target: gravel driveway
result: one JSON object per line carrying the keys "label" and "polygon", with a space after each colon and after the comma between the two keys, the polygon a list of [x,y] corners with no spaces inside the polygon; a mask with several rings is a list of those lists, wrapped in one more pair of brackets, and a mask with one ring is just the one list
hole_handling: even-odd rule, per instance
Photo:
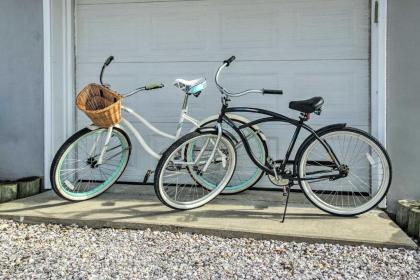
{"label": "gravel driveway", "polygon": [[227,239],[218,237],[192,234],[133,230],[97,229],[51,225],[29,225],[0,220],[0,279],[146,279],[329,279],[420,279],[420,252],[401,249],[396,250],[322,244],[314,244],[274,241],[261,241],[250,239]]}

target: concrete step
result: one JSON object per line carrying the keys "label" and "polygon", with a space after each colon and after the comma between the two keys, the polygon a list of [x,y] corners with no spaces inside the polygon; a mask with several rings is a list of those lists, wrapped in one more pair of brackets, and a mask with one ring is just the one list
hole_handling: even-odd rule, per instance
{"label": "concrete step", "polygon": [[302,241],[316,243],[324,242],[357,245],[368,245],[386,247],[393,247],[416,248],[417,246],[388,216],[384,211],[374,210],[360,216],[348,218],[336,217],[323,212],[299,200],[303,198],[298,194],[291,194],[292,198],[297,199],[297,203],[291,203],[285,223],[280,223],[284,206],[284,198],[281,192],[263,191],[247,191],[237,195],[219,196],[209,204],[197,209],[186,211],[177,211],[166,207],[158,201],[151,186],[114,185],[110,190],[99,197],[88,201],[74,203],[63,200],[56,196],[54,192],[50,191],[27,198],[14,201],[0,205],[0,218],[4,218],[31,223],[46,223],[75,224],[97,228],[102,227],[141,229],[150,228],[156,230],[185,231],[216,235],[227,237],[248,237],[262,239],[277,239],[291,241]]}

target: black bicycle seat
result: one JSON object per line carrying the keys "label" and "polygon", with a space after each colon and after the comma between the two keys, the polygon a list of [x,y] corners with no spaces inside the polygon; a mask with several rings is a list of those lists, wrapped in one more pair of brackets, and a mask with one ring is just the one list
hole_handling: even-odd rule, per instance
{"label": "black bicycle seat", "polygon": [[324,99],[321,97],[314,97],[306,100],[292,101],[289,104],[289,108],[295,110],[305,113],[312,113],[320,109],[324,103]]}

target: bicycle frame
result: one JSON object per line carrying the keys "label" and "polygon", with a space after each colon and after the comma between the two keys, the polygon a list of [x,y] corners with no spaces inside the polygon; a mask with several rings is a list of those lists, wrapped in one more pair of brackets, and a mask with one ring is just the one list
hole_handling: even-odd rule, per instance
{"label": "bicycle frame", "polygon": [[[183,123],[187,121],[193,124],[196,128],[200,127],[200,122],[189,115],[188,114],[188,101],[189,95],[185,95],[175,135],[172,135],[160,130],[154,126],[143,117],[132,109],[126,106],[122,106],[122,110],[136,119],[147,127],[147,128],[163,137],[170,139],[175,140],[179,138],[181,134]],[[149,154],[155,158],[160,159],[161,155],[152,149],[147,143],[144,139],[140,132],[136,129],[132,123],[125,118],[122,118],[121,124],[116,125],[108,128],[107,132],[107,136],[99,157],[98,163],[102,163],[104,154],[107,150],[108,144],[110,140],[112,133],[113,128],[116,127],[126,128],[131,131],[140,144],[145,150]],[[93,125],[88,128],[92,129],[97,129],[97,127]],[[91,149],[94,150],[97,143]]]}
{"label": "bicycle frame", "polygon": [[[219,122],[223,121],[233,128],[240,137],[244,145],[246,151],[251,160],[261,169],[266,172],[266,173],[277,177],[276,166],[270,166],[270,161],[263,164],[256,159],[251,149],[248,141],[241,131],[244,128],[267,122],[284,122],[296,126],[296,128],[284,158],[281,162],[279,168],[281,176],[288,175],[284,173],[287,163],[290,163],[289,159],[297,140],[299,134],[302,128],[306,130],[322,144],[331,158],[334,167],[338,169],[341,164],[329,145],[322,139],[318,136],[317,132],[303,122],[307,119],[303,116],[298,120],[292,119],[283,115],[270,111],[258,108],[244,107],[236,107],[228,108],[227,101],[225,99],[219,118]],[[266,117],[255,120],[237,127],[226,114],[229,113],[239,113],[237,112],[249,113],[253,113],[265,115]],[[302,180],[331,179],[332,175],[325,176],[298,178]],[[297,174],[293,173],[290,177],[290,179],[297,179]]]}

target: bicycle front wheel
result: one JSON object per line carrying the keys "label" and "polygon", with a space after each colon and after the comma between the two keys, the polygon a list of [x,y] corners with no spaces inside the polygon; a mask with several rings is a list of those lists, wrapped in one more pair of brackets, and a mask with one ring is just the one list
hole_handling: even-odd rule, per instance
{"label": "bicycle front wheel", "polygon": [[53,189],[59,196],[71,201],[81,201],[93,198],[99,195],[105,191],[115,183],[124,171],[129,159],[131,150],[131,143],[126,133],[122,130],[118,128],[114,128],[107,148],[104,153],[102,163],[99,162],[99,158],[104,145],[107,134],[107,129],[99,128],[95,130],[84,128],[72,136],[64,143],[55,156],[51,166],[50,174],[50,178]]}
{"label": "bicycle front wheel", "polygon": [[[225,188],[232,176],[235,169],[236,161],[236,153],[235,148],[231,140],[223,135],[218,142],[218,137],[217,132],[213,131],[201,132],[196,131],[188,134],[176,141],[162,156],[157,166],[155,174],[154,183],[155,191],[158,198],[166,205],[174,209],[183,210],[197,208],[207,203],[213,199]],[[205,181],[205,186],[195,179],[200,177],[200,181]]]}
{"label": "bicycle front wheel", "polygon": [[[340,163],[339,171],[324,147],[318,139],[314,138],[304,148],[298,161],[299,183],[307,198],[317,207],[331,214],[343,216],[351,216],[361,214],[377,206],[385,196],[390,186],[392,174],[391,163],[386,151],[377,140],[365,132],[358,129],[348,127],[330,130],[319,135],[331,149]],[[328,175],[336,176],[340,171],[342,175],[335,178]]]}

